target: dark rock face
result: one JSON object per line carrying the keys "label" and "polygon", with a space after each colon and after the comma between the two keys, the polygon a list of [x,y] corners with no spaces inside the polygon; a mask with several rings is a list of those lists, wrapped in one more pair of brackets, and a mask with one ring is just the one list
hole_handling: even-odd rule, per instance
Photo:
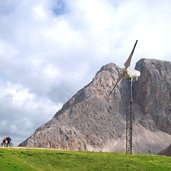
{"label": "dark rock face", "polygon": [[[36,130],[34,134],[24,141],[20,146],[39,147],[49,147],[61,149],[83,150],[96,151],[125,151],[125,115],[127,111],[129,101],[128,96],[129,88],[127,79],[121,80],[110,97],[109,94],[115,84],[118,74],[122,70],[113,64],[109,64],[102,67],[93,80],[89,84],[79,91],[66,103],[63,106],[61,110],[57,112],[51,120]],[[133,93],[134,107],[133,105],[134,112],[133,143],[134,152],[146,152],[150,150],[155,153],[169,145],[171,141],[171,63],[157,60],[141,59],[136,65],[136,69],[141,72],[141,76],[138,81],[133,83]]]}
{"label": "dark rock face", "polygon": [[171,156],[171,144],[170,146],[163,150],[158,153],[158,155],[162,155]]}

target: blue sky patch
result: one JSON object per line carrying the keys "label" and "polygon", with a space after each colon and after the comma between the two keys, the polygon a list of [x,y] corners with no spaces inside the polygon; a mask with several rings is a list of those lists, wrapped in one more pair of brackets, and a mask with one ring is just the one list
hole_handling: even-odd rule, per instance
{"label": "blue sky patch", "polygon": [[53,13],[57,16],[60,16],[65,14],[68,10],[66,4],[64,0],[57,0],[57,2],[56,0],[52,9]]}

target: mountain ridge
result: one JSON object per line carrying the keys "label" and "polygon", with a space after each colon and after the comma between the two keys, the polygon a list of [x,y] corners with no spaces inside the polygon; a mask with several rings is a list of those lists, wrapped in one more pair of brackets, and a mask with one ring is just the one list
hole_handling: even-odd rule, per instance
{"label": "mountain ridge", "polygon": [[[18,146],[43,147],[49,147],[61,149],[83,150],[94,151],[110,151],[123,152],[125,149],[125,119],[129,100],[127,96],[129,89],[128,82],[125,78],[119,82],[111,96],[109,96],[110,92],[115,84],[119,73],[123,70],[111,62],[100,69],[90,83],[80,90],[63,105],[62,109],[57,112],[52,119],[40,127],[27,139]],[[134,152],[139,152],[141,153],[148,152],[150,147],[151,152],[155,153],[169,145],[171,141],[170,122],[171,124],[171,107],[169,102],[171,101],[171,78],[169,72],[171,76],[171,63],[169,62],[150,59],[141,59],[137,63],[135,68],[141,72],[141,76],[138,81],[133,83],[133,94],[135,119],[133,136],[138,137],[133,140]],[[136,141],[139,141],[140,147],[136,146]],[[141,133],[145,138],[140,137]],[[163,138],[168,140],[164,141],[163,142]],[[163,97],[160,99],[157,97]]]}

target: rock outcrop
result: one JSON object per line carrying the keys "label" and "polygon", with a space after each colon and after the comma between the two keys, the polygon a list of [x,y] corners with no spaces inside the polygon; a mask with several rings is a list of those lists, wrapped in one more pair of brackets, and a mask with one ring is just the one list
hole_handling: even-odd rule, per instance
{"label": "rock outcrop", "polygon": [[170,143],[169,147],[166,148],[158,153],[158,155],[162,155],[171,156],[171,145]]}
{"label": "rock outcrop", "polygon": [[[72,97],[68,102],[64,104],[61,110],[57,112],[53,118],[45,124],[38,128],[30,137],[20,144],[20,146],[39,147],[49,147],[61,149],[83,150],[96,151],[109,151],[120,152],[125,151],[125,121],[127,110],[129,106],[129,97],[128,99],[129,88],[127,79],[122,79],[116,87],[113,93],[109,96],[110,92],[115,84],[119,73],[123,70],[111,63],[102,67],[91,82]],[[133,105],[134,113],[133,136],[133,148],[134,152],[143,153],[150,152],[155,153],[163,149],[169,145],[171,141],[171,63],[164,61],[145,59],[141,59],[136,65],[136,69],[141,72],[141,78],[133,83]]]}

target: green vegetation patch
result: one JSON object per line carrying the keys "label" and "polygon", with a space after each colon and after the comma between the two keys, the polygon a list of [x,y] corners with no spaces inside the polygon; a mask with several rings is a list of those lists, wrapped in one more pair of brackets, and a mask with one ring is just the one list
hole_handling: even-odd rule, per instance
{"label": "green vegetation patch", "polygon": [[67,151],[62,151],[50,149],[45,149],[39,148],[41,149],[33,148],[32,149],[26,148],[0,148],[0,170],[7,171],[135,171],[162,171],[171,171],[171,157],[152,155],[129,155],[114,153],[87,152]]}

